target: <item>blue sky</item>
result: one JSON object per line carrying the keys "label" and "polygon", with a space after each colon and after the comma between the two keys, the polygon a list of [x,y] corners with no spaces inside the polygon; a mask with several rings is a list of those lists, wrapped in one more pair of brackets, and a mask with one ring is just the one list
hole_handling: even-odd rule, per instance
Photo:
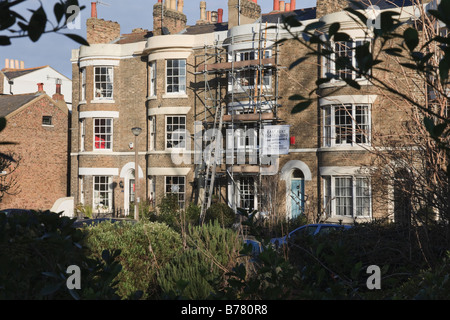
{"label": "blue sky", "polygon": [[[0,69],[5,68],[5,58],[10,59],[25,61],[25,68],[47,65],[51,66],[71,79],[71,65],[70,60],[71,54],[71,50],[77,48],[78,44],[62,35],[52,34],[42,36],[38,42],[34,43],[27,39],[14,39],[11,46],[0,47]],[[152,16],[153,6],[158,0],[102,0],[109,6],[98,4],[98,17],[102,19],[116,21],[121,25],[121,33],[130,33],[132,29],[136,28],[153,29],[152,23],[154,18]],[[199,0],[184,0],[184,12],[188,19],[188,25],[193,25],[200,17]],[[80,5],[84,5],[87,7],[81,13],[81,28],[78,30],[65,30],[64,32],[76,33],[84,37],[86,36],[86,29],[85,24],[90,15],[90,0],[79,0]],[[207,10],[213,11],[222,8],[224,11],[224,21],[227,21],[227,0],[207,0]],[[41,3],[37,0],[28,0],[18,8],[20,13],[26,17],[31,16],[27,9],[38,9]],[[53,6],[56,0],[42,0],[43,3],[50,20],[54,21],[53,10]],[[273,10],[273,0],[259,0],[263,13],[267,13]],[[304,0],[302,1],[297,1],[297,9],[315,6],[315,0]]]}

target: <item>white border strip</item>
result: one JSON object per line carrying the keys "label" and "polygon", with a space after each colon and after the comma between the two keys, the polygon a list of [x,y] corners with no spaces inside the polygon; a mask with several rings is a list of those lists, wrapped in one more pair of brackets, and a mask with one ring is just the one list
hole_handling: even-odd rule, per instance
{"label": "white border strip", "polygon": [[81,112],[79,113],[79,117],[80,119],[87,118],[119,118],[119,112],[117,111],[87,111],[85,112]]}
{"label": "white border strip", "polygon": [[119,174],[119,169],[117,168],[79,168],[79,175],[82,176],[118,176]]}

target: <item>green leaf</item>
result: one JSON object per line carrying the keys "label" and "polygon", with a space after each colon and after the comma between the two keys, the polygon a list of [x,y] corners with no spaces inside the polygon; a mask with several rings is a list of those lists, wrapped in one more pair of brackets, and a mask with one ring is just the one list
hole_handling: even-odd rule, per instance
{"label": "green leaf", "polygon": [[54,14],[56,19],[59,24],[60,22],[63,17],[65,13],[65,12],[63,4],[59,3],[56,3],[54,6]]}
{"label": "green leaf", "polygon": [[63,34],[66,36],[76,42],[82,45],[86,46],[90,46],[90,45],[87,41],[87,40],[80,36],[75,34]]}
{"label": "green leaf", "polygon": [[409,28],[404,31],[403,36],[406,44],[409,50],[412,51],[418,46],[419,42],[419,35],[417,30],[413,28]]}
{"label": "green leaf", "polygon": [[34,42],[38,41],[41,36],[45,31],[47,21],[47,17],[45,12],[42,6],[41,6],[38,10],[34,11],[32,16],[30,19],[28,26],[28,35],[30,39]]}

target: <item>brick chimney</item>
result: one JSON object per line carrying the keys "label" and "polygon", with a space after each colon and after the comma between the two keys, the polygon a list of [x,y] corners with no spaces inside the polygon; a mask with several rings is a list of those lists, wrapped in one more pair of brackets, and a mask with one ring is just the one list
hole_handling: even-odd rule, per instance
{"label": "brick chimney", "polygon": [[56,91],[54,95],[52,97],[53,100],[58,101],[64,101],[64,96],[61,92],[61,84],[58,80],[58,83],[56,83]]}
{"label": "brick chimney", "polygon": [[[228,0],[228,16],[229,14],[228,23],[228,28],[230,29],[235,26],[253,23],[261,16],[261,7],[255,1],[251,0]],[[239,6],[239,1],[240,3],[240,9]]]}
{"label": "brick chimney", "polygon": [[184,1],[178,1],[178,10],[176,7],[176,0],[166,0],[166,5],[163,4],[163,2],[158,0],[158,1],[153,7],[153,24],[154,28],[153,33],[155,36],[167,33],[172,34],[176,34],[180,32],[186,28],[187,19],[186,15],[182,12],[184,4]]}
{"label": "brick chimney", "polygon": [[91,17],[87,20],[86,24],[87,28],[87,40],[89,44],[106,44],[111,42],[120,37],[120,25],[116,22],[110,21],[106,21],[102,19],[98,19],[97,14],[97,10],[96,3],[92,1],[91,6]]}
{"label": "brick chimney", "polygon": [[37,93],[35,94],[40,95],[47,93],[44,90],[44,83],[37,83],[38,89]]}

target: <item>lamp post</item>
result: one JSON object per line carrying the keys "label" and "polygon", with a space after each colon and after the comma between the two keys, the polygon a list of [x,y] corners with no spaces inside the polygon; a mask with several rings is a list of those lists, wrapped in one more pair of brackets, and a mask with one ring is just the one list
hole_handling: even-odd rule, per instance
{"label": "lamp post", "polygon": [[142,129],[138,127],[132,128],[132,132],[135,136],[135,193],[134,214],[134,219],[138,221],[139,220],[138,207],[139,198],[138,195],[138,181],[139,177],[138,162],[138,137],[142,131]]}

